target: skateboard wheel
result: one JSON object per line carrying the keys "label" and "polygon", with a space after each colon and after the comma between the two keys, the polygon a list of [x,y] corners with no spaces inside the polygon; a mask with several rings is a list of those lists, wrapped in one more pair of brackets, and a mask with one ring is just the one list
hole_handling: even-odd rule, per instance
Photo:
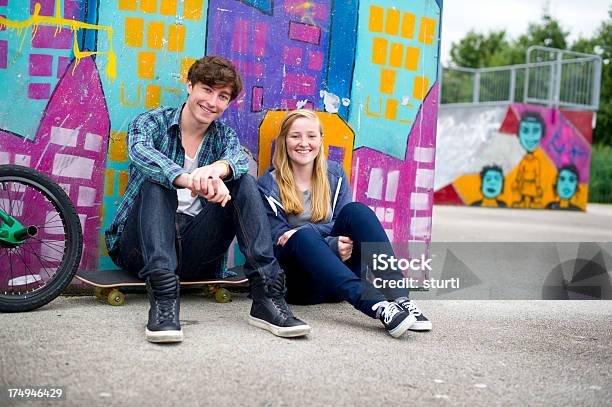
{"label": "skateboard wheel", "polygon": [[109,290],[105,288],[96,287],[94,290],[94,294],[97,299],[102,300],[106,300],[109,292]]}
{"label": "skateboard wheel", "polygon": [[114,290],[111,290],[107,297],[107,300],[110,305],[115,306],[120,306],[124,305],[125,299],[125,295],[117,289],[112,289]]}
{"label": "skateboard wheel", "polygon": [[220,288],[216,290],[215,295],[215,300],[220,303],[226,303],[231,302],[231,295],[229,291],[224,288]]}

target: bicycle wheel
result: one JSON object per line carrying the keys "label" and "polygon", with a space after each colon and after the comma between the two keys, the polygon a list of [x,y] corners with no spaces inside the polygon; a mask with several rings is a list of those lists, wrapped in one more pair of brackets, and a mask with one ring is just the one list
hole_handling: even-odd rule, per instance
{"label": "bicycle wheel", "polygon": [[16,312],[29,311],[45,305],[60,295],[74,277],[80,262],[82,250],[82,231],[79,218],[65,191],[57,184],[35,170],[15,165],[0,165],[0,209],[21,224],[27,232],[25,239],[15,243],[15,239],[0,238],[0,312]]}

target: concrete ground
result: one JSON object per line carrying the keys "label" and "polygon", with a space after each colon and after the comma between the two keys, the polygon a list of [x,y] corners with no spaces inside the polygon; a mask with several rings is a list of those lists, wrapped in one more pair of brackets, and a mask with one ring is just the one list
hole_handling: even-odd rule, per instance
{"label": "concrete ground", "polygon": [[[430,333],[410,333],[398,340],[386,335],[378,321],[366,318],[345,303],[293,308],[294,312],[312,325],[313,333],[306,339],[284,340],[246,324],[250,301],[244,294],[236,294],[232,303],[222,305],[194,293],[183,296],[181,317],[186,338],[182,344],[167,346],[148,344],[143,340],[148,304],[142,294],[131,294],[123,307],[111,307],[90,297],[62,297],[30,314],[0,314],[0,385],[13,387],[36,386],[64,386],[66,400],[29,403],[35,405],[154,405],[200,406],[205,405],[393,405],[406,404],[439,406],[548,405],[608,406],[612,404],[612,301],[463,301],[422,299],[418,303],[435,325]],[[591,205],[588,213],[562,213],[547,211],[490,210],[483,208],[436,207],[434,213],[434,241],[611,241],[612,207]],[[0,405],[23,405],[21,401],[0,400]]]}

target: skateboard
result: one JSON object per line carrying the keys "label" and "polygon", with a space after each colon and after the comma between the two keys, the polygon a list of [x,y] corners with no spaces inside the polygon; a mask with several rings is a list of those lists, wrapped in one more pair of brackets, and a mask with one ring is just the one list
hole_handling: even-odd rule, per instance
{"label": "skateboard", "polygon": [[[145,282],[133,275],[123,270],[117,269],[113,270],[80,271],[75,277],[88,285],[95,287],[94,295],[100,300],[107,301],[109,305],[118,306],[124,305],[125,301],[125,290],[137,287],[145,288]],[[224,286],[237,286],[248,287],[248,279],[240,269],[230,270],[231,277],[216,279],[215,278],[190,281],[180,281],[181,287],[203,287],[204,294],[214,296],[215,300],[221,303],[226,303],[231,301],[231,294]]]}

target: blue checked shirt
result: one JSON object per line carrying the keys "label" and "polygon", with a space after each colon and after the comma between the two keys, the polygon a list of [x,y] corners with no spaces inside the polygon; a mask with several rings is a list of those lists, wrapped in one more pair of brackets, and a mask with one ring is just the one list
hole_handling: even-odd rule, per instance
{"label": "blue checked shirt", "polygon": [[[180,174],[188,172],[183,168],[185,153],[181,143],[180,124],[181,108],[160,107],[140,114],[130,124],[128,130],[128,152],[130,160],[128,181],[126,189],[113,221],[105,233],[108,252],[110,253],[116,246],[132,207],[144,182],[149,180],[169,188],[177,189],[172,183]],[[226,181],[240,178],[248,169],[248,159],[241,149],[239,141],[234,130],[220,121],[215,121],[208,127],[198,158],[198,167],[208,165],[219,160],[226,160],[231,168],[231,176]],[[200,198],[204,207],[206,201]]]}

